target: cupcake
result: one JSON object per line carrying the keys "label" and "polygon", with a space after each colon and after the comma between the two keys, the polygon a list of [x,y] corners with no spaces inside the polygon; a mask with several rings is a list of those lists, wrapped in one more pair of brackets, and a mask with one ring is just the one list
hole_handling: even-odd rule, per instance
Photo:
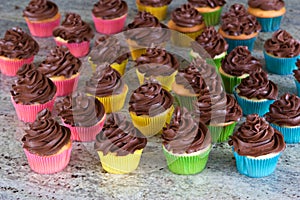
{"label": "cupcake", "polygon": [[283,134],[285,142],[288,143],[299,143],[300,141],[300,98],[297,96],[293,94],[286,93],[277,100],[272,104],[270,106],[269,111],[265,116],[266,119],[271,125],[272,126]]}
{"label": "cupcake", "polygon": [[278,93],[278,89],[275,83],[270,80],[268,80],[267,73],[263,71],[251,73],[248,77],[243,79],[240,84],[236,86],[233,90],[234,95],[236,98],[239,104],[242,108],[244,115],[255,114],[262,116],[269,111],[269,106],[277,99]]}
{"label": "cupcake", "polygon": [[121,113],[112,113],[106,122],[104,126],[102,131],[97,135],[94,147],[98,153],[102,167],[106,171],[110,173],[117,174],[123,174],[132,172],[138,167],[142,152],[147,143],[147,139],[143,137],[139,131],[127,120],[125,115]]}
{"label": "cupcake", "polygon": [[297,94],[300,98],[300,59],[297,59],[296,65],[297,67],[297,69],[293,70],[294,74],[294,79],[296,86],[297,90]]}
{"label": "cupcake", "polygon": [[280,27],[281,22],[282,18],[286,11],[285,6],[285,4],[283,0],[267,0],[263,1],[259,0],[248,0],[248,12],[256,17],[259,23],[261,24],[262,28],[261,32],[270,32],[278,30]]}
{"label": "cupcake", "polygon": [[222,10],[226,2],[225,0],[188,0],[188,2],[194,6],[201,14],[204,18],[204,19],[206,26],[216,25],[219,23]]}
{"label": "cupcake", "polygon": [[55,27],[59,26],[61,15],[60,15],[58,7],[54,2],[46,0],[31,0],[24,10],[23,11],[23,17],[24,17],[31,34],[32,35],[38,37],[48,37],[52,36],[52,32]]}
{"label": "cupcake", "polygon": [[166,122],[169,122],[174,109],[173,104],[173,98],[171,94],[166,90],[162,88],[160,84],[154,81],[148,81],[133,91],[130,97],[129,104],[129,109],[130,115],[132,119],[133,124],[141,133],[147,137],[152,136],[156,134],[161,131]]}
{"label": "cupcake", "polygon": [[58,111],[58,116],[60,116],[62,120],[63,124],[71,130],[71,140],[76,141],[87,142],[94,141],[96,136],[101,130],[104,124],[106,115],[103,104],[96,98],[92,96],[88,96],[82,93],[76,93],[65,97],[56,103],[56,107]]}
{"label": "cupcake", "polygon": [[191,47],[192,49],[190,53],[191,57],[193,58],[205,56],[206,51],[208,53],[210,57],[207,57],[207,62],[217,67],[218,70],[221,65],[221,62],[224,58],[227,53],[228,45],[226,41],[223,37],[223,36],[218,33],[213,26],[209,26],[211,27],[206,27],[200,35],[196,37],[195,41],[192,42]]}
{"label": "cupcake", "polygon": [[278,161],[281,154],[284,150],[286,146],[282,134],[278,131],[269,125],[264,118],[260,118],[257,114],[252,114],[247,116],[246,121],[239,128],[231,137],[229,141],[229,145],[233,146],[233,153],[236,161],[236,165],[238,172],[244,175],[251,177],[257,178],[267,176],[273,173],[276,167]]}
{"label": "cupcake", "polygon": [[[173,30],[172,35],[172,42],[176,45],[186,47],[186,46],[190,46],[190,41],[195,39],[202,32],[205,27],[205,24],[203,18],[197,10],[190,4],[184,4],[174,10],[171,14],[171,19],[168,23],[168,25],[169,29]],[[189,40],[186,38],[190,37],[191,39]],[[178,34],[177,32],[181,33],[183,34]],[[187,36],[189,37],[184,37],[183,35]]]}
{"label": "cupcake", "polygon": [[292,37],[287,31],[283,30],[279,30],[275,32],[274,32],[271,39],[266,40],[266,41],[264,45],[264,56],[266,64],[266,67],[269,72],[282,75],[292,74],[293,70],[297,68],[296,66],[296,62],[299,57],[300,59],[300,42]]}
{"label": "cupcake", "polygon": [[126,47],[121,42],[121,41],[116,38],[112,36],[99,36],[95,41],[95,46],[93,50],[92,50],[90,54],[89,61],[92,67],[93,71],[95,71],[97,65],[107,62],[110,63],[111,67],[118,71],[121,75],[124,75],[129,56],[130,56]]}
{"label": "cupcake", "polygon": [[39,71],[37,70],[33,64],[24,64],[19,70],[17,74],[18,76],[17,80],[12,85],[12,90],[10,91],[11,95],[11,99],[17,114],[19,120],[26,122],[33,122],[36,118],[37,114],[42,110],[46,108],[51,111],[53,107],[56,96],[56,90],[57,90],[55,85],[52,81]]}
{"label": "cupcake", "polygon": [[196,121],[191,115],[185,108],[176,107],[172,121],[163,130],[162,134],[164,155],[165,155],[168,167],[170,171],[176,174],[182,174],[186,175],[199,173],[204,170],[211,150],[211,137],[209,131],[205,125],[201,122]]}
{"label": "cupcake", "polygon": [[97,32],[104,34],[113,34],[118,33],[122,31],[125,23],[128,11],[128,7],[126,1],[120,0],[109,0],[111,1],[103,0],[98,0],[98,2],[94,4],[94,6],[92,10],[92,15],[95,26]]}
{"label": "cupcake", "polygon": [[229,45],[228,52],[231,52],[235,47],[240,46],[248,46],[248,48],[251,52],[253,50],[255,39],[256,41],[257,36],[261,29],[261,25],[259,23],[256,19],[256,17],[248,13],[247,12],[245,7],[241,4],[235,4],[230,7],[229,11],[222,15],[221,25],[219,29],[219,33],[223,36]]}
{"label": "cupcake", "polygon": [[45,60],[41,63],[37,69],[53,81],[57,88],[57,96],[64,96],[70,94],[76,90],[80,74],[79,70],[80,70],[82,64],[80,60],[71,54],[67,47],[63,46],[56,46],[50,53]]}
{"label": "cupcake", "polygon": [[220,68],[219,67],[219,72],[222,78],[226,92],[231,93],[233,92],[233,88],[240,83],[242,79],[248,77],[250,73],[255,72],[259,72],[262,70],[262,66],[259,60],[252,56],[251,53],[246,46],[239,46],[234,49],[222,60],[222,64]]}
{"label": "cupcake", "polygon": [[27,158],[30,168],[34,171],[41,174],[50,174],[58,172],[63,170],[68,164],[70,159],[72,147],[72,143],[70,139],[71,131],[66,127],[62,126],[56,121],[51,117],[51,113],[47,109],[43,109],[37,116],[36,120],[28,125],[30,126],[25,130],[25,135],[22,137],[23,149]]}
{"label": "cupcake", "polygon": [[169,91],[171,88],[172,83],[173,83],[179,67],[179,63],[175,56],[168,52],[164,49],[157,47],[149,47],[151,48],[147,48],[146,52],[139,57],[135,60],[136,66],[136,72],[141,86],[146,80],[149,80],[150,78],[155,79],[162,85],[162,87]]}
{"label": "cupcake", "polygon": [[53,30],[53,34],[55,41],[58,46],[64,45],[67,46],[71,53],[76,57],[82,57],[88,54],[89,51],[90,41],[94,36],[93,30],[92,29],[89,24],[82,20],[80,16],[80,15],[73,13],[67,13],[64,20],[61,25],[57,27]]}
{"label": "cupcake", "polygon": [[136,0],[136,5],[138,10],[141,11],[145,11],[150,13],[155,16],[158,20],[163,20],[166,18],[168,6],[172,1],[173,0],[159,0],[161,1],[153,0]]}
{"label": "cupcake", "polygon": [[21,28],[17,27],[13,27],[12,29],[7,30],[3,38],[0,39],[0,69],[1,73],[10,76],[15,76],[19,68],[23,66],[24,64],[28,64],[32,63],[34,59],[34,55],[38,54],[39,49],[39,45],[31,36],[24,32]]}
{"label": "cupcake", "polygon": [[86,82],[86,92],[90,95],[95,96],[104,106],[106,114],[107,113],[115,112],[120,110],[123,108],[128,90],[128,87],[121,78],[121,75],[107,63],[102,64],[97,66],[96,70],[93,74],[89,81]]}

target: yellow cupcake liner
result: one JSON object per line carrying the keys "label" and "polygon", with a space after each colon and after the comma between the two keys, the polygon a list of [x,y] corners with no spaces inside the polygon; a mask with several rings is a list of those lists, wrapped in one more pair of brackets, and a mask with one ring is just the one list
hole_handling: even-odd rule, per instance
{"label": "yellow cupcake liner", "polygon": [[138,11],[146,11],[150,13],[155,16],[159,21],[160,19],[160,21],[165,19],[167,14],[168,5],[163,6],[159,7],[155,7],[143,5],[138,1],[140,0],[137,0],[136,3],[136,4]]}
{"label": "yellow cupcake liner", "polygon": [[173,105],[168,109],[166,110],[162,113],[153,117],[147,116],[148,115],[137,116],[134,112],[130,112],[130,114],[133,124],[144,136],[148,137],[153,136],[161,131],[162,129],[165,125],[168,120],[170,123],[170,119],[174,110],[174,106]]}
{"label": "yellow cupcake liner", "polygon": [[[182,47],[189,47],[191,46],[191,42],[195,40],[197,36],[201,34],[203,31],[203,29],[198,30],[200,31],[192,32],[184,32],[180,33],[176,31],[172,31],[171,38],[172,43],[177,46]],[[192,39],[187,39],[187,36]]]}
{"label": "yellow cupcake liner", "polygon": [[[115,62],[111,64],[111,67],[116,70],[123,76],[125,72],[126,66],[128,62],[128,59],[125,60],[121,63],[120,64]],[[91,57],[88,57],[88,61],[90,65],[93,72],[97,70],[96,69],[97,65],[93,63],[93,60],[92,62]]]}
{"label": "yellow cupcake liner", "polygon": [[134,47],[129,45],[129,49],[131,54],[132,59],[135,60],[143,54],[146,53],[146,48],[144,48]]}
{"label": "yellow cupcake liner", "polygon": [[129,173],[137,169],[137,168],[139,164],[143,149],[139,149],[141,150],[136,150],[133,154],[129,154],[124,156],[119,156],[114,153],[109,152],[107,155],[103,155],[103,152],[99,151],[98,152],[98,153],[103,169],[108,172],[114,174],[124,174]]}

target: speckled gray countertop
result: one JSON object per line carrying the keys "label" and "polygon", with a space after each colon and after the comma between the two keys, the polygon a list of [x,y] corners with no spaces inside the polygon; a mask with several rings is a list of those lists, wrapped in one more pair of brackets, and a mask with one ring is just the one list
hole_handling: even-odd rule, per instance
{"label": "speckled gray countertop", "polygon": [[[153,137],[144,152],[139,168],[134,173],[126,175],[114,175],[106,173],[101,169],[98,156],[93,150],[93,144],[87,144],[75,143],[69,165],[62,172],[51,175],[41,175],[31,172],[19,141],[23,132],[21,123],[17,121],[13,107],[10,101],[9,90],[13,79],[0,75],[0,182],[0,199],[113,199],[300,199],[300,144],[288,145],[281,157],[275,172],[268,177],[255,179],[241,175],[237,172],[231,149],[226,143],[217,144],[212,149],[206,169],[198,175],[186,176],[175,175],[168,171],[161,148],[159,137]],[[26,5],[28,1],[19,0],[13,1],[6,1],[2,0],[0,6],[0,32],[2,38],[5,31],[14,26],[19,26],[28,31],[26,24],[22,17],[22,10]],[[295,38],[300,39],[300,23],[298,19],[300,15],[300,5],[298,0],[286,0],[287,11],[282,24],[282,28],[288,30]],[[56,0],[61,12],[72,11],[78,13],[87,21],[92,24],[91,9],[94,1],[69,0],[71,1]],[[278,84],[280,95],[286,92],[296,93],[296,91],[292,76],[284,76],[270,75],[270,79]],[[41,49],[34,62],[40,62],[54,45],[53,39],[38,39]],[[264,63],[261,49],[265,40],[270,37],[271,33],[261,33],[255,45],[254,55]],[[131,21],[136,11],[134,0],[128,0],[130,12],[127,22]],[[171,10],[186,1],[174,0],[169,8],[168,19]],[[227,10],[229,4],[246,1],[227,0],[227,5],[224,10]],[[88,68],[87,64],[83,66]]]}

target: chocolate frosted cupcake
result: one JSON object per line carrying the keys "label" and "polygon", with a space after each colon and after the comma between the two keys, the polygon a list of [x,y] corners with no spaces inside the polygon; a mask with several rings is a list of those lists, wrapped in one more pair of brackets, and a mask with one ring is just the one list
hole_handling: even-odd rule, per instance
{"label": "chocolate frosted cupcake", "polygon": [[17,74],[18,78],[12,85],[11,95],[11,99],[16,111],[17,115],[19,119],[25,122],[33,122],[36,118],[38,112],[46,108],[48,108],[51,112],[56,96],[56,86],[52,81],[39,71],[37,70],[33,64],[25,64],[19,70]]}
{"label": "chocolate frosted cupcake", "polygon": [[112,113],[106,122],[104,126],[102,131],[97,135],[94,147],[98,154],[100,158],[101,163],[104,170],[110,173],[116,174],[120,174],[129,173],[135,170],[138,166],[141,156],[143,150],[146,145],[147,141],[139,131],[127,120],[125,115],[121,113]]}
{"label": "chocolate frosted cupcake", "polygon": [[145,83],[132,92],[129,102],[129,110],[134,126],[139,130],[146,136],[152,136],[158,133],[163,127],[170,119],[174,109],[173,104],[173,98],[171,94],[167,90],[163,89],[159,83],[151,81]]}
{"label": "chocolate frosted cupcake", "polygon": [[25,130],[25,134],[22,139],[23,147],[26,156],[30,167],[35,172],[43,174],[50,174],[55,173],[61,171],[68,165],[71,155],[72,143],[70,139],[71,134],[70,130],[66,127],[62,126],[56,121],[51,117],[51,113],[46,108],[37,115],[37,119],[32,123],[30,123],[28,129]]}
{"label": "chocolate frosted cupcake", "polygon": [[50,51],[50,53],[45,60],[41,63],[37,69],[53,81],[57,88],[57,96],[64,96],[69,94],[76,90],[80,73],[79,69],[80,70],[82,63],[79,59],[73,56],[70,52],[67,47],[64,46],[56,47]]}
{"label": "chocolate frosted cupcake", "polygon": [[103,104],[96,98],[92,96],[88,96],[84,94],[80,93],[76,93],[71,95],[67,96],[56,103],[56,107],[58,111],[58,114],[62,119],[63,124],[71,130],[72,135],[71,139],[74,141],[78,141],[87,142],[94,141],[96,136],[101,130],[105,121],[106,116]]}
{"label": "chocolate frosted cupcake", "polygon": [[121,78],[121,75],[115,70],[107,63],[102,64],[97,66],[96,70],[93,74],[89,81],[86,82],[86,92],[90,95],[95,96],[104,106],[106,114],[107,113],[115,112],[122,109],[126,98],[126,95],[128,91],[128,87]]}
{"label": "chocolate frosted cupcake", "polygon": [[125,23],[128,12],[128,7],[126,1],[120,0],[98,0],[98,2],[94,4],[92,11],[92,15],[96,30],[100,33],[105,34],[114,34],[122,31]]}
{"label": "chocolate frosted cupcake", "polygon": [[260,72],[262,70],[262,66],[259,60],[252,56],[251,53],[246,46],[241,46],[237,47],[232,51],[223,59],[221,67],[219,69],[220,74],[223,80],[226,92],[231,93],[232,93],[234,87],[240,83],[242,79],[248,77],[250,73],[256,72]]}
{"label": "chocolate frosted cupcake", "polygon": [[67,13],[64,20],[61,24],[61,25],[57,27],[53,30],[53,34],[55,41],[58,46],[64,45],[68,47],[71,53],[76,57],[82,57],[88,54],[89,51],[90,41],[94,36],[93,30],[92,29],[89,24],[82,20],[80,16],[80,15],[73,13]]}
{"label": "chocolate frosted cupcake", "polygon": [[296,65],[297,67],[297,69],[293,70],[294,74],[294,77],[295,81],[294,79],[296,86],[297,90],[297,94],[300,98],[300,59],[297,59]]}
{"label": "chocolate frosted cupcake", "polygon": [[52,32],[55,27],[59,26],[61,15],[60,15],[58,7],[54,2],[46,0],[31,0],[24,10],[23,11],[23,17],[24,17],[30,31],[33,36],[42,37],[48,37],[52,36]]}
{"label": "chocolate frosted cupcake", "polygon": [[1,73],[10,76],[15,76],[19,68],[23,66],[24,64],[28,64],[32,63],[34,59],[34,55],[38,54],[39,49],[39,45],[31,36],[24,32],[20,27],[14,27],[8,30],[7,30],[3,38],[0,39],[0,69]]}
{"label": "chocolate frosted cupcake", "polygon": [[174,116],[170,124],[167,125],[163,130],[162,136],[163,140],[163,150],[167,161],[168,167],[170,171],[176,174],[195,174],[201,172],[205,168],[211,148],[211,138],[210,133],[206,126],[201,122],[196,121],[186,109],[184,108],[177,107],[174,112]]}
{"label": "chocolate frosted cupcake", "polygon": [[264,118],[260,118],[257,114],[253,114],[247,116],[246,120],[236,132],[234,133],[229,142],[229,145],[233,146],[233,150],[236,161],[237,170],[242,174],[251,177],[262,177],[267,176],[274,172],[279,158],[281,154],[284,150],[286,146],[283,138],[282,134],[272,127],[266,122]]}
{"label": "chocolate frosted cupcake", "polygon": [[261,26],[257,20],[256,17],[248,13],[245,7],[241,4],[235,4],[230,7],[229,11],[222,15],[221,26],[219,32],[226,40],[229,45],[228,52],[231,52],[235,47],[240,46],[248,46],[248,48],[251,52],[253,50],[255,39],[256,41],[257,36],[261,29]]}
{"label": "chocolate frosted cupcake", "polygon": [[266,64],[266,67],[269,72],[282,75],[292,74],[293,70],[297,68],[295,62],[296,64],[297,59],[300,58],[300,42],[292,37],[287,31],[283,30],[279,30],[274,33],[273,32],[272,38],[271,38],[267,40],[266,41],[264,45],[264,56]]}
{"label": "chocolate frosted cupcake", "polygon": [[141,11],[145,11],[150,13],[155,16],[158,20],[163,20],[166,18],[168,6],[172,1],[173,0],[159,0],[161,1],[153,0],[136,0],[136,5],[138,10]]}
{"label": "chocolate frosted cupcake", "polygon": [[286,93],[277,100],[272,104],[270,106],[269,111],[265,116],[266,120],[276,129],[280,131],[283,135],[286,143],[299,143],[300,141],[300,98],[297,96],[293,94]]}

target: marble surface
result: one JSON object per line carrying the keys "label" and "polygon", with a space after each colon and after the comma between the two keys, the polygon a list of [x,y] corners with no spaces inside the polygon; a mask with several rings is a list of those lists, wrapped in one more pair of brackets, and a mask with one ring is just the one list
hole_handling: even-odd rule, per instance
{"label": "marble surface", "polygon": [[[270,176],[257,179],[249,178],[238,173],[235,166],[235,162],[230,148],[227,143],[215,144],[212,150],[205,170],[200,174],[189,176],[175,175],[168,171],[162,151],[159,137],[152,138],[144,151],[139,168],[133,173],[126,175],[114,175],[104,172],[101,168],[98,157],[93,150],[93,144],[79,143],[74,143],[71,160],[67,168],[61,172],[51,175],[42,175],[32,172],[29,167],[20,142],[24,125],[17,121],[14,109],[10,101],[9,90],[14,78],[6,77],[0,74],[0,196],[0,200],[15,199],[300,199],[300,144],[288,145],[280,159],[275,172]],[[5,31],[14,26],[19,26],[28,31],[27,27],[22,17],[22,10],[29,1],[17,0],[15,1],[1,1],[0,8],[0,32],[2,37]],[[300,15],[300,5],[298,0],[287,0],[287,13],[283,19],[282,28],[288,30],[295,38],[300,39],[300,23],[297,19]],[[91,13],[90,11],[94,2],[77,0],[68,1],[56,0],[62,13],[73,11],[79,14],[87,21],[92,24]],[[278,84],[280,95],[286,92],[296,93],[296,91],[292,76],[279,76],[270,74],[270,79]],[[40,62],[54,45],[53,39],[37,39],[41,49],[35,60],[36,64]],[[255,44],[254,55],[264,63],[261,49],[265,40],[270,37],[270,33],[261,33]],[[130,11],[127,22],[131,21],[137,11],[133,0],[128,0]],[[170,16],[170,11],[186,1],[174,0],[169,9],[168,20]],[[227,6],[223,9],[228,10],[228,5],[238,2],[246,3],[246,1],[227,0]],[[85,70],[89,68],[85,58],[83,58]],[[80,83],[82,83],[89,74],[88,69]]]}

